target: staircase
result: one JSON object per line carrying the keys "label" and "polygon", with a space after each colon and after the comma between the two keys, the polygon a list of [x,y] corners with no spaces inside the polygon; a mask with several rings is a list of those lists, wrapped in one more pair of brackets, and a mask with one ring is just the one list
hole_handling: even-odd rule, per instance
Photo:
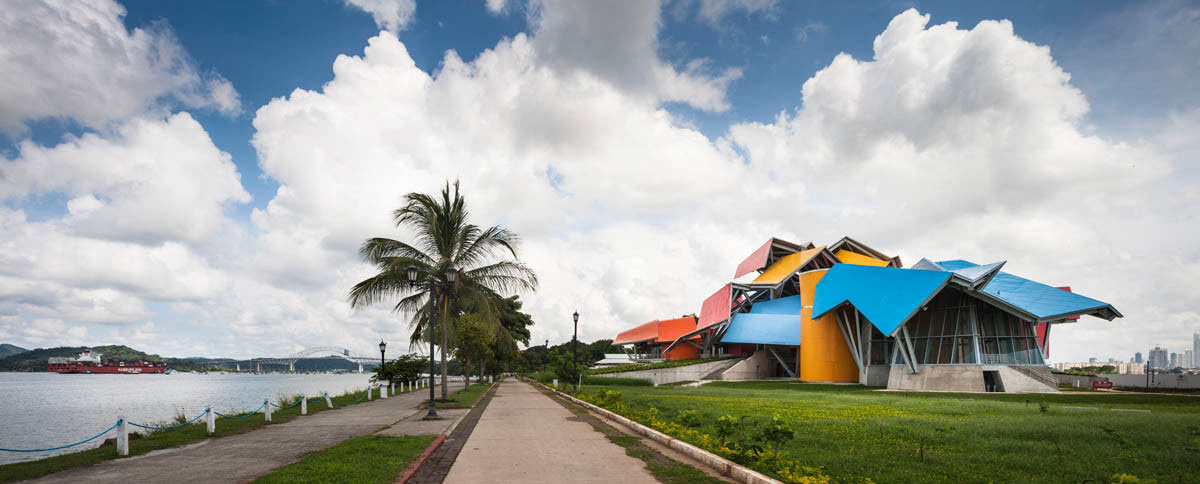
{"label": "staircase", "polygon": [[722,374],[729,369],[738,363],[748,358],[750,356],[742,356],[744,357],[730,359],[723,362],[701,378],[701,381],[712,380],[722,380]]}
{"label": "staircase", "polygon": [[1014,365],[1009,367],[1026,376],[1047,386],[1052,389],[1058,390],[1058,381],[1053,375],[1049,367],[1040,365]]}

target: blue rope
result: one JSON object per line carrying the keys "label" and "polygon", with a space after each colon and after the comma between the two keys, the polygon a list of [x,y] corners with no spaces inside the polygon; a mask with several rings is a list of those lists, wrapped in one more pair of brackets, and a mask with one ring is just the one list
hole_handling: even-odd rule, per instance
{"label": "blue rope", "polygon": [[148,425],[143,425],[131,422],[127,422],[131,425],[142,428],[148,429],[159,430],[163,430],[181,427],[192,423],[198,420],[207,414],[209,410],[206,409],[205,411],[194,418],[183,423],[171,426],[164,427],[160,427]]}
{"label": "blue rope", "polygon": [[265,407],[269,403],[265,400],[262,405],[253,411],[247,414],[240,416],[232,416],[223,414],[219,412],[213,412],[218,416],[230,419],[240,419],[249,417],[257,413]]}
{"label": "blue rope", "polygon": [[270,404],[276,408],[283,409],[285,409],[292,408],[300,404],[303,399],[303,398],[298,400],[292,404],[288,406],[280,406],[276,404],[272,403]]}
{"label": "blue rope", "polygon": [[51,448],[41,449],[10,449],[0,448],[0,451],[11,452],[40,452],[57,450],[76,446],[88,442],[106,434],[120,425],[121,421],[119,420],[115,424],[102,432],[82,441],[75,443]]}
{"label": "blue rope", "polygon": [[356,404],[360,402],[364,399],[365,399],[367,395],[367,391],[364,391],[362,396],[357,400],[345,405],[351,405]]}

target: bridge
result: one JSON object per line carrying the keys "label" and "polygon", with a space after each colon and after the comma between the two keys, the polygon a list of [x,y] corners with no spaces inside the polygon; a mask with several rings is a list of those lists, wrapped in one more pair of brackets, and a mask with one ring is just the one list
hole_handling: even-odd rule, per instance
{"label": "bridge", "polygon": [[[284,357],[263,357],[250,359],[249,362],[254,364],[256,371],[261,372],[263,365],[286,365],[290,371],[295,371],[295,364],[298,360],[326,353],[358,364],[358,372],[363,372],[363,362],[369,363],[378,362],[380,359],[379,355],[368,355],[340,347],[332,346],[320,346],[305,349]],[[228,364],[228,362],[212,364]]]}

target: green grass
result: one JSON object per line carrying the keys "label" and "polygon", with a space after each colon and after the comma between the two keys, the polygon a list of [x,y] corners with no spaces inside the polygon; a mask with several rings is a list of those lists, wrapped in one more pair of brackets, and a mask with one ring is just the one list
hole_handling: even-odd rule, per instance
{"label": "green grass", "polygon": [[415,435],[397,436],[367,435],[349,439],[329,448],[309,455],[297,462],[290,464],[254,481],[258,483],[335,483],[358,484],[393,483],[410,463],[418,457],[436,439],[435,435]]}
{"label": "green grass", "polygon": [[[94,464],[106,460],[119,458],[114,445],[102,447],[31,461],[0,465],[0,483],[33,478],[77,466]],[[189,444],[209,437],[203,419],[193,424],[174,429],[149,432],[136,439],[131,436],[130,445],[130,456],[143,454],[156,450]],[[214,439],[238,434],[267,425],[261,413],[251,417],[240,419],[217,418]],[[271,424],[283,423],[300,416],[300,406],[288,409],[274,409]],[[360,398],[364,392],[358,391],[330,398],[336,408],[348,405]],[[322,399],[315,399],[308,402],[308,414],[329,410]],[[106,438],[116,437],[115,431],[109,433]],[[379,396],[379,392],[373,392],[373,399]],[[296,400],[287,398],[288,405]],[[242,415],[223,412],[232,415]]]}
{"label": "green grass", "polygon": [[462,407],[469,407],[493,384],[485,383],[476,383],[465,389],[460,385],[456,385],[452,383],[449,389],[454,392],[450,394],[447,401],[438,400],[439,405]]}
{"label": "green grass", "polygon": [[584,375],[597,375],[621,372],[687,366],[735,358],[734,356],[723,356],[709,358],[659,362],[655,363],[633,364],[620,365],[602,368],[592,369],[584,371]]}
{"label": "green grass", "polygon": [[[778,414],[796,430],[795,439],[781,446],[780,458],[798,466],[812,467],[804,472],[831,477],[833,482],[860,482],[867,478],[880,482],[1083,482],[1108,482],[1114,474],[1122,473],[1165,482],[1200,482],[1196,462],[1200,461],[1200,398],[1168,395],[1140,395],[1099,392],[1041,395],[884,392],[857,386],[816,385],[787,382],[719,382],[697,387],[585,387],[585,393],[607,390],[622,394],[606,405],[611,409],[702,447],[717,441],[715,420],[722,415],[747,416],[743,424],[748,430]],[[682,410],[694,410],[700,413],[702,426],[690,430],[675,423]],[[779,465],[760,461],[749,466],[780,479]],[[1113,409],[1151,410],[1151,414],[1112,412]],[[1069,406],[1092,407],[1099,410],[1072,410]],[[1043,414],[1038,404],[1044,401],[1049,407]]]}

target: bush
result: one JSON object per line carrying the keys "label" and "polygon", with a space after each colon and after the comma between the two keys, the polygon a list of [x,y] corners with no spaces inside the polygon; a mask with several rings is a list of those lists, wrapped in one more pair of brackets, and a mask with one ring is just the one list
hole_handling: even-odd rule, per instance
{"label": "bush", "polygon": [[648,379],[632,378],[611,377],[589,376],[583,376],[583,385],[602,385],[625,386],[652,386],[652,382]]}
{"label": "bush", "polygon": [[698,427],[702,424],[700,414],[695,410],[683,410],[677,416],[677,421],[682,425],[689,428],[694,428]]}

